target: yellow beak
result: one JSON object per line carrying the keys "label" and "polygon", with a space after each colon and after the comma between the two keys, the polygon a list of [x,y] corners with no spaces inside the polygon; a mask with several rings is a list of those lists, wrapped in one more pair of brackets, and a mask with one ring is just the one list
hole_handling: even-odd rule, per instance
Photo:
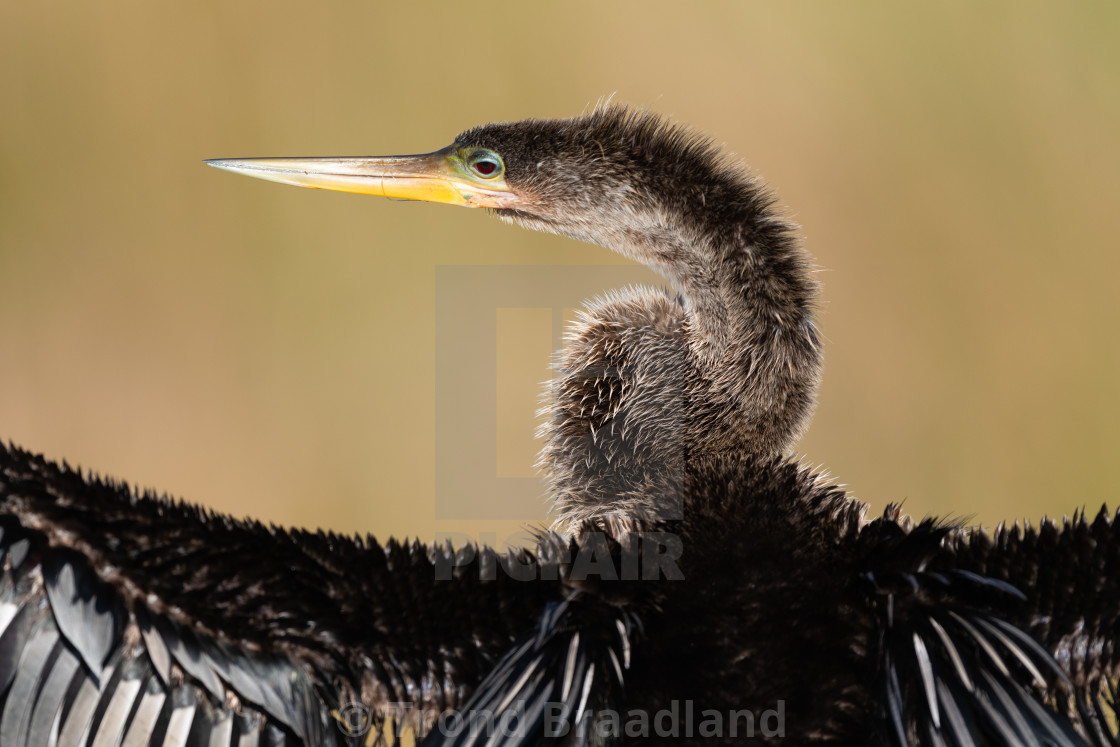
{"label": "yellow beak", "polygon": [[517,203],[503,176],[488,178],[477,176],[467,169],[454,146],[430,154],[380,157],[218,159],[204,162],[214,167],[258,178],[297,186],[450,204],[471,207],[510,208]]}

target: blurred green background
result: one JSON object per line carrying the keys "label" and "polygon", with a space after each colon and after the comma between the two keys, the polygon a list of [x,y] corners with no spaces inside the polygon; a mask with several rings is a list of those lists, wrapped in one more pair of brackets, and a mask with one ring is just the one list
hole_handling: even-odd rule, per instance
{"label": "blurred green background", "polygon": [[[287,524],[429,538],[437,531],[498,534],[545,517],[541,496],[529,490],[522,514],[501,522],[447,519],[436,512],[435,402],[436,372],[436,272],[443,265],[494,265],[619,265],[623,261],[599,248],[510,228],[478,212],[268,185],[205,168],[203,158],[269,155],[345,155],[421,152],[444,146],[461,130],[487,120],[576,114],[604,95],[661,111],[712,134],[766,178],[799,223],[821,270],[827,363],[816,419],[799,449],[876,509],[903,499],[909,512],[965,515],[986,523],[1120,503],[1113,473],[1120,450],[1120,305],[1115,288],[1120,257],[1120,6],[1115,3],[636,3],[156,3],[122,0],[102,6],[78,2],[0,4],[0,439],[227,511]],[[495,316],[504,336],[525,334],[524,345],[499,345],[500,431],[463,422],[460,437],[499,443],[496,474],[523,474],[532,454],[533,396],[549,365],[533,311]]]}

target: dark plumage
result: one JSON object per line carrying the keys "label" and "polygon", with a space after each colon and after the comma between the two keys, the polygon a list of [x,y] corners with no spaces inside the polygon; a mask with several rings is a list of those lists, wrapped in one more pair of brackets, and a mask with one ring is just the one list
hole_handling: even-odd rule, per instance
{"label": "dark plumage", "polygon": [[674,283],[678,297],[650,288],[628,288],[591,302],[577,325],[567,333],[551,393],[542,458],[559,527],[588,523],[626,530],[646,519],[680,516],[680,479],[686,459],[729,450],[767,458],[784,452],[800,434],[812,411],[822,355],[812,316],[817,287],[809,275],[809,260],[768,191],[703,137],[651,114],[611,105],[570,120],[536,120],[479,127],[456,138],[457,146],[489,148],[503,156],[508,184],[518,199],[516,207],[497,211],[499,217],[529,227],[599,244],[650,267]]}
{"label": "dark plumage", "polygon": [[[12,447],[0,447],[0,744],[393,744],[403,727],[425,736],[424,745],[603,744],[647,735],[654,744],[736,743],[747,737],[786,744],[925,745],[1111,744],[1120,618],[1120,528],[1110,515],[987,534],[929,520],[913,526],[893,509],[867,522],[866,507],[783,455],[810,413],[820,362],[806,259],[764,190],[698,138],[653,116],[608,106],[574,119],[491,125],[469,131],[443,152],[404,158],[236,161],[216,165],[290,183],[493,207],[518,223],[604,244],[657,269],[678,286],[680,298],[640,288],[593,302],[563,350],[543,455],[563,533],[543,533],[535,550],[499,555],[485,548],[438,548],[262,527],[81,475]],[[456,716],[487,720],[456,728]]]}
{"label": "dark plumage", "polygon": [[[0,584],[0,605],[13,605],[28,620],[50,613],[37,627],[41,636],[57,627],[83,664],[76,676],[113,680],[101,666],[132,667],[131,679],[173,686],[168,695],[208,706],[208,720],[234,697],[309,744],[327,744],[340,737],[327,711],[353,700],[384,708],[386,703],[415,701],[420,713],[429,719],[445,708],[461,708],[468,694],[517,636],[534,627],[546,605],[566,598],[556,570],[542,573],[528,553],[500,556],[489,550],[435,548],[318,533],[287,532],[253,522],[242,522],[149,494],[138,496],[122,484],[90,479],[13,448],[0,450],[0,486],[5,574]],[[80,605],[70,594],[53,594],[59,574],[49,569],[70,568],[95,604]],[[224,674],[227,668],[282,692],[274,697],[253,697]],[[1,664],[14,627],[0,634],[0,693],[18,670]],[[498,566],[515,562],[528,565],[518,573],[555,579],[552,583],[524,583]],[[76,614],[96,625],[66,628],[66,621]],[[13,726],[6,712],[0,719],[0,738]],[[178,643],[203,653],[204,662],[176,647]],[[143,623],[160,633],[154,650]],[[22,639],[14,654],[30,645]]]}
{"label": "dark plumage", "polygon": [[[692,460],[685,481],[686,518],[659,527],[684,549],[651,580],[619,579],[638,550],[624,550],[602,535],[584,536],[609,563],[578,579],[580,548],[555,535],[542,536],[543,559],[470,548],[457,560],[442,549],[265,528],[89,479],[16,449],[0,450],[3,573],[0,591],[0,692],[8,688],[0,719],[0,742],[20,745],[35,723],[46,729],[79,689],[103,694],[59,723],[62,733],[81,733],[117,697],[125,697],[134,722],[142,693],[154,693],[151,744],[160,744],[171,725],[205,736],[263,732],[282,743],[345,744],[330,712],[355,699],[373,709],[388,741],[398,723],[432,732],[431,744],[471,744],[440,732],[436,716],[445,708],[502,713],[495,705],[528,713],[539,699],[594,708],[643,711],[650,717],[689,701],[695,714],[690,739],[682,720],[670,743],[728,743],[731,711],[781,712],[782,744],[969,744],[954,729],[987,735],[990,744],[1027,744],[1024,728],[1064,735],[1067,744],[1106,744],[1095,731],[1117,669],[1119,528],[1109,515],[987,535],[927,522],[913,527],[893,513],[866,524],[863,506],[797,464],[725,454]],[[90,605],[58,593],[60,569],[70,568]],[[721,713],[723,739],[701,739],[702,711]],[[507,743],[534,743],[546,725],[539,712],[524,737]],[[923,665],[936,683],[936,712],[925,691]],[[77,611],[86,628],[65,627]],[[1007,702],[973,693],[1004,691]],[[963,728],[951,721],[950,712],[966,713]]]}

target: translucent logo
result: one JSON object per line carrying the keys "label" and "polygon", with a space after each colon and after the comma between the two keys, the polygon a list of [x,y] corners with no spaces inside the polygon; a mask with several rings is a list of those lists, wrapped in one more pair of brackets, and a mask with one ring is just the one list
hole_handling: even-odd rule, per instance
{"label": "translucent logo", "polygon": [[339,729],[343,734],[352,737],[359,737],[365,734],[370,730],[372,723],[372,716],[369,708],[359,702],[352,701],[343,705],[336,711],[332,711],[332,715],[335,719]]}

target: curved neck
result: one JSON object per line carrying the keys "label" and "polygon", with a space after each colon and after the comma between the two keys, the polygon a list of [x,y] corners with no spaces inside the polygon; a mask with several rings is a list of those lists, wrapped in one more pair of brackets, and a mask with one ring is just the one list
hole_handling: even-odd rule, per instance
{"label": "curved neck", "polygon": [[[822,363],[822,352],[813,318],[817,287],[811,276],[810,260],[800,245],[793,226],[773,213],[766,199],[724,210],[675,211],[671,214],[691,217],[634,241],[616,251],[639,258],[675,284],[682,297],[689,327],[689,345],[700,373],[713,387],[707,399],[723,418],[735,418],[737,429],[756,453],[778,453],[786,450],[801,432],[812,409]],[[742,443],[726,443],[723,448],[742,447]],[[726,409],[733,401],[735,413]]]}
{"label": "curved neck", "polygon": [[[770,225],[736,224],[723,236],[717,236],[694,248],[708,270],[688,273],[678,278],[695,331],[706,347],[697,353],[706,358],[734,357],[756,350],[753,357],[778,365],[786,364],[788,356],[797,356],[803,346],[818,347],[813,319],[813,305],[818,291],[809,274],[809,260],[792,233],[792,226],[776,220]],[[801,361],[815,371],[819,364]]]}

